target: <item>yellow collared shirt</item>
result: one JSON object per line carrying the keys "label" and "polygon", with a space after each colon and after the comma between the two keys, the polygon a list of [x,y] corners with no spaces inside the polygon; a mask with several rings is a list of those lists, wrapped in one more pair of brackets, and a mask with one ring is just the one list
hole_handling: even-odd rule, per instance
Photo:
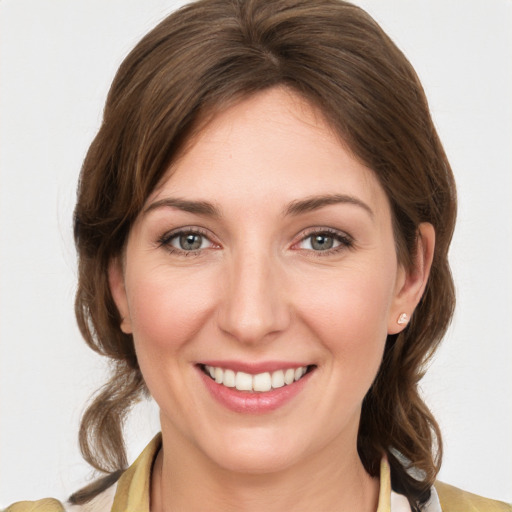
{"label": "yellow collared shirt", "polygon": [[[51,498],[35,501],[25,501],[15,503],[7,508],[4,512],[149,512],[151,469],[155,458],[161,446],[161,436],[159,433],[148,445],[132,465],[125,471],[117,482],[85,505],[73,505],[65,504]],[[431,498],[424,508],[424,512],[512,512],[512,506],[504,503],[486,499],[439,482],[432,489]],[[376,512],[411,512],[408,500],[402,495],[395,493],[391,488],[390,469],[386,459],[382,459],[380,470],[380,487],[378,508]]]}

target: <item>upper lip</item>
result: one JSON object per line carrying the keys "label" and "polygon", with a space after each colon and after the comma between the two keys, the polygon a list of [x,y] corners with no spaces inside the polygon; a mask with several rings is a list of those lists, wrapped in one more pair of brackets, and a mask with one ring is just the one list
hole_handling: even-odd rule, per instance
{"label": "upper lip", "polygon": [[291,368],[295,369],[297,368],[311,365],[311,363],[307,363],[294,361],[273,361],[251,362],[245,362],[233,360],[208,360],[197,363],[204,366],[220,367],[218,368],[234,370],[235,372],[239,371],[255,375],[262,373],[269,372],[269,373],[280,370],[285,370]]}

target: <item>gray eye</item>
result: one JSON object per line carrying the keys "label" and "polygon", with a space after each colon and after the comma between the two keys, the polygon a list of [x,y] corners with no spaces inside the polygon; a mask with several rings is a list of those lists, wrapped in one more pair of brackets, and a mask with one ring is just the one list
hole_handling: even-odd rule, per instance
{"label": "gray eye", "polygon": [[316,234],[309,237],[311,248],[316,251],[322,251],[331,249],[334,245],[334,237],[326,234]]}
{"label": "gray eye", "polygon": [[189,233],[187,234],[183,234],[178,237],[179,244],[179,248],[185,251],[190,251],[197,250],[201,248],[203,244],[203,236],[199,234],[193,233]]}
{"label": "gray eye", "polygon": [[184,229],[184,230],[166,235],[160,240],[161,246],[167,246],[172,252],[179,253],[192,253],[206,249],[212,248],[214,245],[208,237],[208,236],[197,231],[192,231],[188,229]]}

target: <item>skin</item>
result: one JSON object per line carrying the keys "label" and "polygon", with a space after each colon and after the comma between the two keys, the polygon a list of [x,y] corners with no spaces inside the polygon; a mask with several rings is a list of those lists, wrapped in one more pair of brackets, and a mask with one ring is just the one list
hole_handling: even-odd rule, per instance
{"label": "skin", "polygon": [[[387,335],[405,328],[396,322],[402,311],[411,316],[427,281],[434,244],[434,231],[428,223],[419,226],[418,251],[414,267],[406,271],[397,261],[388,199],[372,171],[359,162],[329,128],[320,113],[295,94],[279,87],[254,95],[221,112],[197,134],[148,199],[130,233],[122,263],[114,260],[110,267],[110,287],[123,320],[122,331],[133,334],[138,360],[149,390],[160,407],[163,445],[154,466],[151,488],[151,510],[347,510],[376,511],[379,483],[366,473],[355,449],[362,402],[379,368]],[[196,363],[212,359],[250,362],[295,361],[316,366],[299,394],[278,409],[261,415],[234,412],[219,404],[207,391]],[[201,229],[201,249],[186,253],[176,234]],[[323,197],[342,196],[346,199],[297,212],[291,206],[314,196]],[[173,200],[209,202],[219,213],[183,211]],[[323,233],[334,248],[322,251],[312,245],[311,233]]]}

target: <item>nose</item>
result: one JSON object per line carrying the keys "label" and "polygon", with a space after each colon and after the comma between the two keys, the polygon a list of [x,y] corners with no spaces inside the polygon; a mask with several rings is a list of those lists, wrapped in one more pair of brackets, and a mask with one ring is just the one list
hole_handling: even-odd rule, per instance
{"label": "nose", "polygon": [[239,255],[227,266],[226,275],[226,283],[218,312],[218,323],[221,330],[233,337],[241,343],[250,344],[255,344],[271,340],[279,333],[287,329],[290,321],[290,309],[285,297],[284,277],[279,263],[273,262],[271,257],[266,253],[258,254],[254,253]]}

